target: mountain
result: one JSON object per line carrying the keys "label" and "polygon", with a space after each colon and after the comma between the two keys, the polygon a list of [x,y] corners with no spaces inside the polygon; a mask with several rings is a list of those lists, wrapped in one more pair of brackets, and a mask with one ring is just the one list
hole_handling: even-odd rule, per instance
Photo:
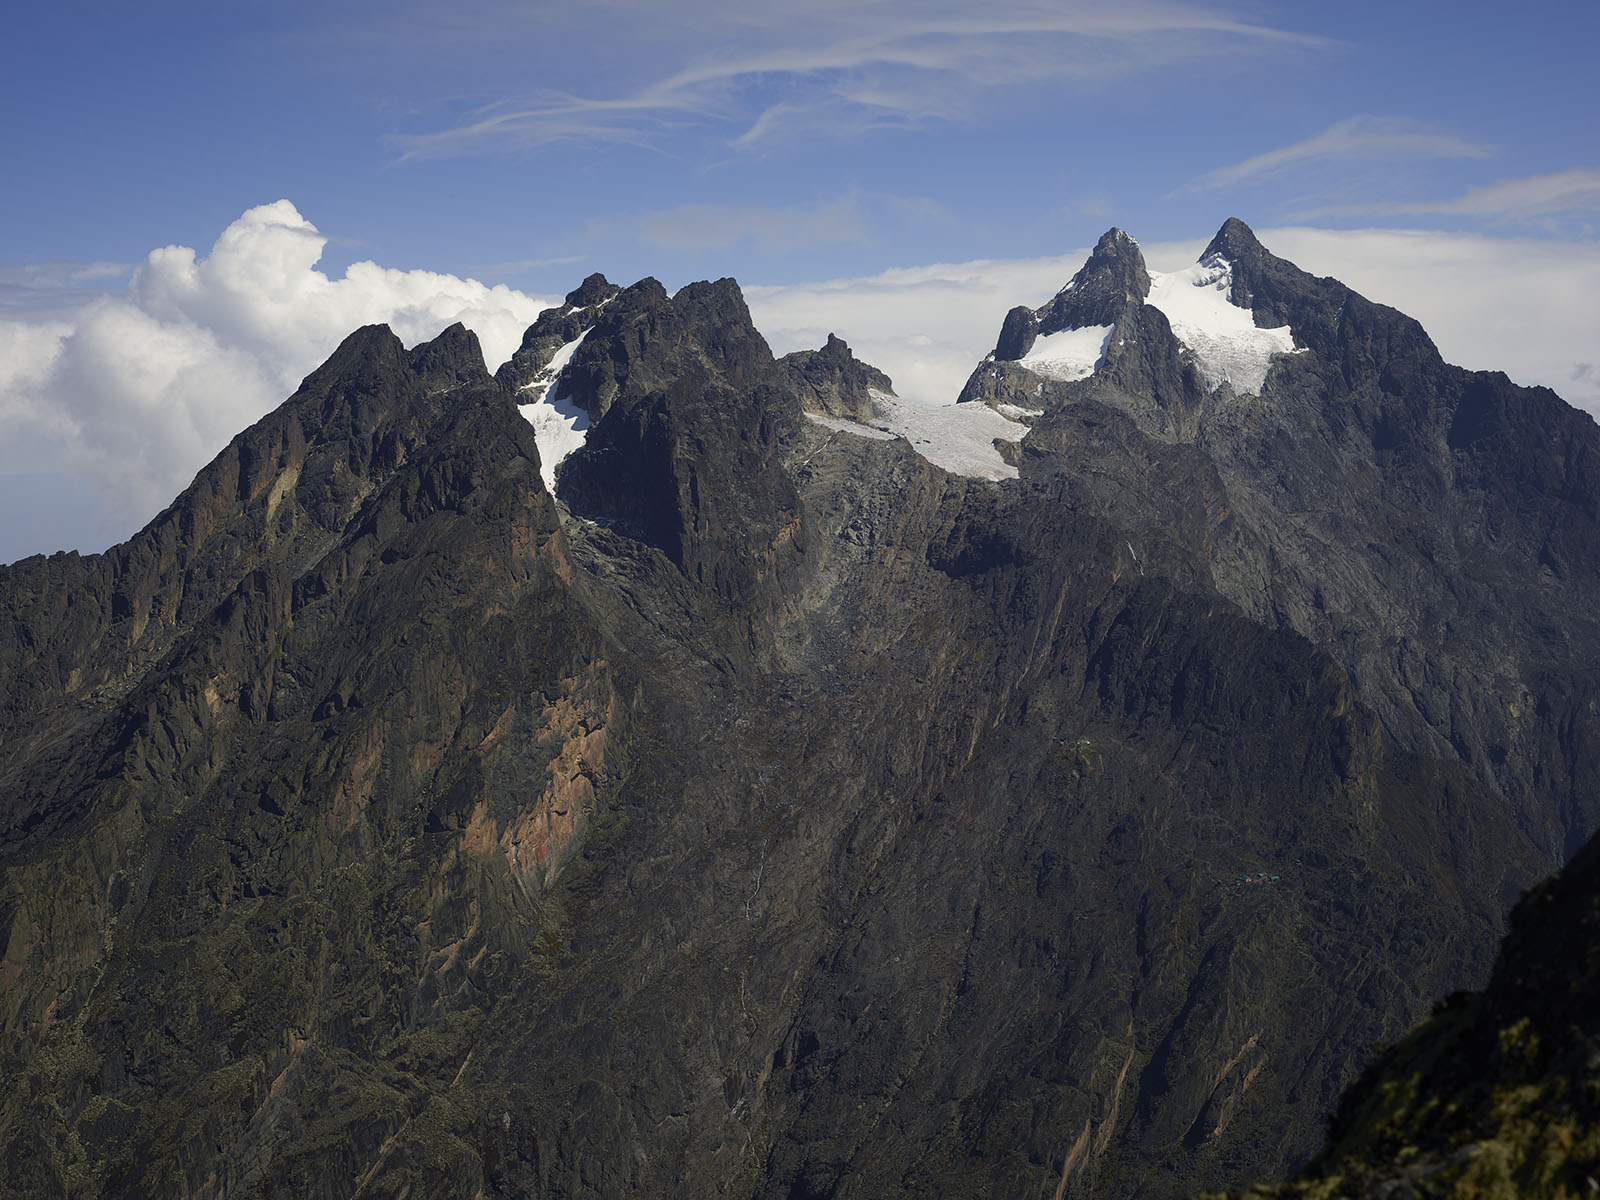
{"label": "mountain", "polygon": [[1436,1005],[1432,1016],[1397,1045],[1384,1050],[1346,1095],[1331,1125],[1329,1144],[1303,1176],[1281,1186],[1252,1188],[1238,1196],[1333,1199],[1382,1195],[1456,1197],[1504,1196],[1542,1200],[1591,1193],[1600,1170],[1600,1120],[1596,1102],[1596,1067],[1600,1060],[1600,963],[1592,947],[1600,944],[1600,838],[1595,838],[1556,876],[1533,888],[1519,903],[1489,983],[1481,992],[1456,992]]}
{"label": "mountain", "polygon": [[11,1195],[1165,1196],[1281,1175],[1310,1157],[1344,1085],[1442,995],[1486,978],[1508,904],[1596,829],[1600,432],[1551,393],[1445,365],[1416,322],[1274,257],[1231,221],[1190,271],[1151,277],[1132,238],[1112,230],[1065,290],[1040,310],[1015,309],[955,407],[913,406],[835,337],[817,351],[774,358],[730,279],[667,291],[592,277],[537,322],[496,376],[460,326],[410,351],[382,326],[358,330],[276,411],[243,433],[145,531],[104,555],[35,557],[0,570],[0,1074],[0,1129]]}

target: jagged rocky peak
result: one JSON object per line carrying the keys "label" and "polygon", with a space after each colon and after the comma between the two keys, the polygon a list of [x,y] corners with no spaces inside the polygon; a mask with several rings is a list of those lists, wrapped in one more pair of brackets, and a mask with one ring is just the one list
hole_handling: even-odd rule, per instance
{"label": "jagged rocky peak", "polygon": [[879,415],[873,392],[893,396],[892,381],[881,371],[857,359],[844,340],[831,332],[820,350],[797,351],[781,358],[778,363],[795,389],[804,410],[835,418],[866,422]]}
{"label": "jagged rocky peak", "polygon": [[1065,332],[1113,325],[1148,295],[1150,278],[1138,243],[1123,230],[1113,227],[1101,237],[1084,265],[1048,303],[1036,310],[1020,306],[1008,312],[993,356],[1000,361],[1018,361],[1030,354],[1037,338]]}
{"label": "jagged rocky peak", "polygon": [[579,287],[569,292],[564,298],[565,305],[570,308],[587,308],[609,301],[623,291],[620,286],[610,283],[602,273],[595,272],[584,279]]}
{"label": "jagged rocky peak", "polygon": [[[1230,217],[1223,224],[1202,252],[1197,261],[1198,265],[1214,270],[1224,269],[1228,272],[1226,294],[1229,301],[1238,308],[1249,310],[1253,308],[1249,277],[1261,272],[1264,266],[1269,270],[1290,266],[1271,254],[1261,243],[1247,224],[1238,218]],[[1284,323],[1269,318],[1261,323],[1268,326]]]}
{"label": "jagged rocky peak", "polygon": [[347,336],[323,364],[306,377],[296,395],[316,393],[379,397],[395,389],[404,378],[411,378],[431,392],[468,383],[486,382],[488,378],[478,337],[458,321],[429,342],[423,342],[408,351],[399,337],[384,323],[362,326]]}
{"label": "jagged rocky peak", "polygon": [[431,341],[420,344],[412,352],[412,368],[414,372],[432,380],[437,388],[487,380],[488,375],[478,336],[457,321]]}
{"label": "jagged rocky peak", "polygon": [[1200,256],[1202,260],[1216,255],[1233,262],[1255,258],[1268,253],[1249,226],[1243,221],[1235,217],[1230,217],[1224,222]]}
{"label": "jagged rocky peak", "polygon": [[608,304],[623,292],[623,288],[609,282],[603,274],[596,272],[585,278],[578,287],[567,293],[561,306],[544,310],[525,332],[519,349],[497,372],[496,379],[515,392],[532,387],[565,349],[570,358],[570,349],[594,323],[597,309]]}
{"label": "jagged rocky peak", "polygon": [[798,399],[752,320],[737,281],[725,278],[689,284],[670,296],[653,278],[632,286],[610,302],[570,361],[560,385],[562,392],[593,424],[560,469],[558,494],[574,514],[653,544],[689,577],[729,597],[747,595],[788,564],[803,546],[795,493],[775,449],[802,421]]}
{"label": "jagged rocky peak", "polygon": [[[657,279],[647,277],[624,289],[595,274],[567,296],[563,309],[546,311],[525,337],[522,351],[501,371],[501,383],[512,386],[520,411],[535,429],[546,488],[556,492],[558,468],[588,442],[591,429],[619,402],[627,421],[664,398],[660,394],[690,375],[756,394],[775,364],[768,345],[755,328],[737,281],[730,278],[689,284],[671,296]],[[594,491],[593,471],[585,486]],[[854,387],[864,395],[867,383]]]}
{"label": "jagged rocky peak", "polygon": [[1121,229],[1112,228],[1102,236],[1085,264],[1062,291],[1039,311],[1040,333],[1045,335],[1064,330],[1113,324],[1121,317],[1129,305],[1142,302],[1149,293],[1150,279],[1139,244]]}
{"label": "jagged rocky peak", "polygon": [[[1221,261],[1230,264],[1247,264],[1253,266],[1265,259],[1277,261],[1261,243],[1247,224],[1238,218],[1229,217],[1200,254],[1198,262]],[[1243,287],[1243,272],[1235,272],[1236,291],[1229,298],[1240,307],[1250,307],[1248,289]]]}

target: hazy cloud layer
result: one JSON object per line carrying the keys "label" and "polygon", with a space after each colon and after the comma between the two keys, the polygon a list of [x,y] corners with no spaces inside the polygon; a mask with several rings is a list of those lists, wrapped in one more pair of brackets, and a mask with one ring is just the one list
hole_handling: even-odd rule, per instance
{"label": "hazy cloud layer", "polygon": [[453,276],[356,263],[337,281],[314,269],[326,240],[286,199],[249,210],[225,230],[205,258],[189,247],[169,246],[151,252],[123,293],[84,296],[65,292],[49,319],[29,319],[15,308],[0,324],[0,470],[11,476],[53,467],[98,489],[106,497],[106,520],[78,544],[89,549],[129,533],[165,505],[232,436],[286,398],[350,331],[366,323],[387,322],[408,344],[429,338],[457,320],[476,331],[492,368],[514,351],[524,330],[551,301]]}

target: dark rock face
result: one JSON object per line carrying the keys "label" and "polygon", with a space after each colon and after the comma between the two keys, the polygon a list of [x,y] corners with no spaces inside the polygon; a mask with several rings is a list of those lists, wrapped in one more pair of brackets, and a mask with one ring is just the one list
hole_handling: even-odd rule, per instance
{"label": "dark rock face", "polygon": [[[0,572],[0,1077],[0,1135],[13,1194],[864,1197],[926,1195],[1166,1196],[1282,1173],[1313,1152],[1326,1114],[1376,1039],[1397,1037],[1440,995],[1486,975],[1507,902],[1596,826],[1595,618],[1596,430],[1552,396],[1442,365],[1407,320],[1232,241],[1236,287],[1308,324],[1257,399],[1209,391],[1130,273],[1138,247],[1108,234],[1074,304],[1118,300],[1128,332],[1093,379],[1046,389],[1015,480],[997,485],[936,470],[905,441],[856,437],[805,419],[804,408],[880,385],[841,343],[774,361],[733,283],[583,287],[533,326],[513,367],[491,380],[460,330],[408,353],[386,329],[360,330],[280,409],[243,434],[146,531],[105,556],[32,558]],[[594,423],[549,496],[514,393],[583,332],[565,380]]]}
{"label": "dark rock face", "polygon": [[797,394],[803,409],[837,418],[867,422],[879,414],[870,394],[873,390],[893,394],[893,384],[884,373],[856,359],[845,342],[831,333],[824,346],[818,351],[800,351],[784,356],[780,363]]}
{"label": "dark rock face", "polygon": [[525,333],[519,349],[497,372],[496,380],[513,392],[535,378],[562,346],[575,340],[595,323],[596,315],[594,309],[607,303],[620,294],[622,289],[609,283],[602,274],[593,273],[579,287],[568,293],[561,307],[545,310]]}
{"label": "dark rock face", "polygon": [[[1028,390],[1053,414],[1108,407],[1124,412],[1152,437],[1194,446],[1216,465],[1226,508],[1248,533],[1243,541],[1213,544],[1208,552],[1215,587],[1257,618],[1294,629],[1334,655],[1404,745],[1460,757],[1505,801],[1556,863],[1596,825],[1592,750],[1558,749],[1570,727],[1591,747],[1596,727],[1586,705],[1598,678],[1582,665],[1600,644],[1600,626],[1586,597],[1600,582],[1593,541],[1600,498],[1600,443],[1594,422],[1545,390],[1516,388],[1500,374],[1467,372],[1444,363],[1418,323],[1329,279],[1316,279],[1266,251],[1241,221],[1225,223],[1202,257],[1220,254],[1233,265],[1233,303],[1252,305],[1258,326],[1288,325],[1303,353],[1278,358],[1259,398],[1239,398],[1226,385],[1208,393],[1161,314],[1145,305],[1118,325],[1101,371],[1082,383],[1043,383],[1019,367],[990,363],[976,371],[963,398],[1001,402]],[[1555,806],[1538,774],[1563,761]]]}
{"label": "dark rock face", "polygon": [[564,463],[559,494],[577,515],[621,529],[657,548],[688,577],[730,599],[755,604],[805,548],[805,524],[793,487],[780,462],[780,443],[793,436],[801,419],[798,403],[760,334],[755,329],[736,283],[730,279],[687,286],[671,298],[651,279],[618,296],[575,356],[569,374],[573,395],[596,420],[585,446]]}
{"label": "dark rock face", "polygon": [[615,297],[622,289],[608,281],[603,274],[596,272],[585,278],[579,287],[568,293],[564,299],[565,305],[582,308],[599,305]]}
{"label": "dark rock face", "polygon": [[1379,1057],[1342,1099],[1323,1155],[1299,1178],[1281,1186],[1253,1188],[1247,1195],[1259,1197],[1359,1197],[1391,1194],[1454,1197],[1505,1196],[1544,1200],[1584,1194],[1600,1167],[1600,1107],[1596,1097],[1600,1047],[1600,961],[1592,950],[1600,941],[1600,839],[1591,840],[1559,874],[1531,890],[1518,905],[1488,985],[1482,992],[1457,992],[1435,1005],[1432,1017]]}
{"label": "dark rock face", "polygon": [[1070,283],[1039,312],[1039,332],[1044,334],[1087,326],[1112,324],[1122,319],[1130,305],[1137,306],[1149,294],[1150,282],[1143,258],[1136,242],[1120,229],[1112,229],[1102,236],[1087,261]]}

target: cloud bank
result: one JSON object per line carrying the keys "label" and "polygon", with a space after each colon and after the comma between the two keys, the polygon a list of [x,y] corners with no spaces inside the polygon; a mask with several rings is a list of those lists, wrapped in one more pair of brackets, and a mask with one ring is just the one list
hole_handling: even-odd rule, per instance
{"label": "cloud bank", "polygon": [[[106,501],[102,517],[76,544],[90,550],[127,535],[163,507],[232,436],[285,399],[349,332],[363,324],[387,322],[408,344],[427,339],[457,320],[477,332],[491,368],[514,352],[524,330],[551,301],[449,275],[355,262],[339,280],[315,270],[326,240],[286,199],[248,210],[224,231],[205,258],[189,247],[169,246],[151,252],[122,294],[62,293],[61,304],[41,316],[0,319],[0,474],[16,478],[52,469],[97,488]],[[10,488],[5,495],[8,542],[0,545],[0,561],[7,560],[35,517],[18,509]]]}

